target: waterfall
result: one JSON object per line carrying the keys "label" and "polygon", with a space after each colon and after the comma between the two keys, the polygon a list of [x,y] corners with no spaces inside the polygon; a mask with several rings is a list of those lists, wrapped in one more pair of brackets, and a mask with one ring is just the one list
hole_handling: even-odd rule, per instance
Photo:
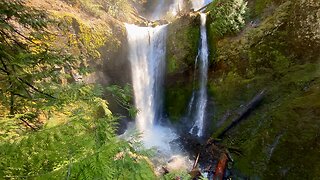
{"label": "waterfall", "polygon": [[[167,167],[178,168],[186,168],[191,169],[191,165],[193,164],[185,154],[180,144],[169,145],[172,141],[177,140],[178,136],[171,128],[162,126],[158,122],[162,119],[163,109],[163,88],[165,68],[166,44],[167,25],[165,25],[154,27],[141,27],[129,24],[125,24],[127,32],[127,37],[129,50],[128,57],[131,65],[133,90],[134,90],[135,105],[138,110],[135,127],[138,129],[141,134],[142,141],[147,149],[153,147],[157,148],[156,163],[161,166],[155,166],[162,168],[165,163]],[[179,0],[171,1],[171,6],[165,5],[166,0],[159,0],[158,6],[151,17],[151,19],[158,19],[164,16],[163,8],[169,8],[169,13],[174,15],[181,11],[184,6],[183,0]],[[130,127],[122,137],[125,137],[130,134]],[[204,88],[207,85],[203,83]],[[170,161],[166,160],[171,157]],[[205,93],[202,95],[206,96],[206,91]],[[205,97],[201,99],[207,99]]]}
{"label": "waterfall", "polygon": [[[198,55],[200,62],[199,60],[200,65],[199,72],[200,72],[199,77],[200,85],[199,90],[196,101],[195,118],[195,122],[193,126],[190,131],[190,133],[195,134],[199,137],[203,136],[204,130],[204,122],[206,113],[207,99],[207,84],[208,62],[208,44],[207,40],[206,21],[206,15],[205,13],[201,13],[201,25],[200,29],[201,37],[201,41]],[[190,107],[194,103],[194,99],[195,93],[193,93],[189,106]],[[197,62],[198,56],[196,59],[196,64]],[[190,114],[190,110],[189,113],[187,114]]]}
{"label": "waterfall", "polygon": [[176,16],[179,12],[183,10],[184,6],[184,0],[174,0],[174,1],[171,5],[169,11],[173,16]]}
{"label": "waterfall", "polygon": [[163,82],[165,67],[166,43],[166,39],[167,25],[158,26],[154,28],[150,27],[139,27],[135,25],[126,24],[127,35],[129,46],[129,55],[128,57],[130,61],[132,72],[132,78],[135,101],[135,105],[138,110],[136,118],[136,126],[141,134],[143,142],[147,148],[155,147],[164,153],[171,154],[170,142],[178,136],[169,128],[158,125],[159,120],[162,118],[163,110],[162,93],[163,95]]}
{"label": "waterfall", "polygon": [[156,20],[163,19],[165,15],[170,15],[175,16],[181,11],[182,11],[185,5],[184,0],[171,0],[168,4],[167,0],[158,0],[158,3],[156,7],[151,15],[150,20]]}
{"label": "waterfall", "polygon": [[161,118],[162,110],[162,89],[165,64],[166,42],[166,33],[167,29],[166,25],[160,26],[154,28],[150,27],[140,27],[133,25],[126,24],[127,34],[129,45],[129,58],[132,69],[132,79],[134,91],[135,103],[136,107],[139,111],[137,115],[137,127],[142,132],[153,126],[157,120]]}
{"label": "waterfall", "polygon": [[151,20],[158,20],[160,19],[165,15],[163,14],[167,11],[164,10],[165,4],[165,0],[159,0],[159,1],[151,16]]}

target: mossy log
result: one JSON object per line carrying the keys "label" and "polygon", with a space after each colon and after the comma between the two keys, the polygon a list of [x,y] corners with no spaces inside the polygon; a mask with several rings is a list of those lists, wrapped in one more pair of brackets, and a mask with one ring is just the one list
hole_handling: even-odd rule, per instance
{"label": "mossy log", "polygon": [[[218,131],[218,132],[215,136],[214,134],[214,138],[222,139],[228,131],[238,124],[252,111],[260,104],[264,97],[266,93],[266,90],[263,90],[257,94],[250,102],[238,111],[239,112],[234,114],[236,114],[234,118],[232,119],[231,123],[221,130],[223,131]],[[229,117],[230,119],[230,116]]]}
{"label": "mossy log", "polygon": [[211,4],[213,3],[211,2],[206,5],[197,10],[194,10],[194,12],[200,12],[205,9]]}

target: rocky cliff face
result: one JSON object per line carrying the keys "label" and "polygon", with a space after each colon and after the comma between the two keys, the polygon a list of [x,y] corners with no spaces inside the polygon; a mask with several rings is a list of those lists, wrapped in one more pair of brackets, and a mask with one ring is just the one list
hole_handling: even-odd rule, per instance
{"label": "rocky cliff face", "polygon": [[[142,6],[143,2],[127,0],[118,1],[110,0],[105,1],[93,0],[60,0],[50,1],[46,0],[42,1],[38,0],[29,0],[27,4],[50,12],[53,18],[60,22],[60,27],[53,28],[52,30],[59,34],[54,45],[67,51],[76,56],[86,59],[86,63],[82,66],[88,66],[96,70],[87,76],[84,80],[90,83],[95,83],[97,82],[105,85],[109,85],[117,82],[121,85],[130,82],[128,65],[126,62],[126,34],[124,26],[124,22],[133,23],[140,23],[143,21],[138,16],[138,12],[134,6]],[[124,69],[128,74],[123,75]],[[123,73],[119,76],[119,70]]]}
{"label": "rocky cliff face", "polygon": [[[51,27],[51,31],[58,35],[51,45],[77,57],[84,63],[77,61],[79,69],[75,69],[70,72],[71,78],[68,78],[68,81],[78,80],[78,75],[83,67],[88,67],[91,71],[87,73],[81,79],[87,83],[98,83],[103,86],[107,86],[115,84],[122,87],[128,83],[131,83],[131,73],[129,61],[127,59],[127,42],[124,22],[131,23],[141,24],[144,20],[139,17],[137,10],[142,9],[145,2],[141,1],[121,0],[122,1],[108,0],[104,1],[96,0],[33,0],[29,0],[28,5],[39,9],[48,11],[54,20],[59,22],[57,27]],[[119,106],[117,102],[113,99],[110,93],[106,91],[105,95],[108,100],[110,109],[116,114],[127,114],[128,112]]]}
{"label": "rocky cliff face", "polygon": [[193,14],[180,17],[170,24],[168,29],[167,48],[167,63],[165,83],[165,106],[169,119],[176,121],[180,119],[184,114],[193,89],[193,76],[195,69],[195,60],[197,56],[199,43],[200,33],[200,20],[199,15]]}
{"label": "rocky cliff face", "polygon": [[[266,88],[268,93],[262,104],[241,123],[229,132],[223,141],[227,146],[241,148],[242,156],[235,155],[235,167],[245,176],[269,179],[304,179],[311,179],[319,176],[319,153],[316,149],[320,147],[318,130],[320,126],[318,119],[320,107],[319,80],[320,75],[319,66],[320,56],[318,51],[320,43],[319,35],[320,3],[312,0],[304,1],[271,1],[257,0],[249,2],[248,7],[249,19],[240,33],[228,33],[218,39],[214,39],[212,52],[215,52],[209,84],[209,90],[215,101],[215,117],[213,121],[213,132],[217,132],[230,122],[224,118],[229,114],[235,114],[261,90]],[[211,23],[215,23],[213,18]]]}

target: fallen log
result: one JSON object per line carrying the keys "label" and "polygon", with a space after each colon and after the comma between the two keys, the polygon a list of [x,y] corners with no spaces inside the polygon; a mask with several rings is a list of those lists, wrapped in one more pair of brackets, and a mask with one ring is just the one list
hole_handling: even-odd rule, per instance
{"label": "fallen log", "polygon": [[236,114],[236,117],[233,118],[230,124],[219,133],[215,136],[216,138],[221,139],[223,138],[225,134],[229,131],[242,120],[252,111],[260,104],[264,97],[266,93],[266,90],[262,90],[262,91],[258,93],[255,97]]}
{"label": "fallen log", "polygon": [[240,148],[236,147],[229,147],[231,146],[227,147],[227,149],[228,151],[233,153],[239,156],[242,156],[243,154],[242,150]]}
{"label": "fallen log", "polygon": [[197,167],[197,166],[200,155],[200,153],[198,153],[198,155],[195,162],[194,162],[192,170],[193,169]]}
{"label": "fallen log", "polygon": [[226,153],[223,153],[221,156],[219,161],[217,165],[215,170],[214,177],[213,179],[216,180],[223,180],[226,168],[227,167],[228,157]]}
{"label": "fallen log", "polygon": [[211,2],[206,5],[197,10],[194,11],[196,12],[200,12],[205,9],[211,4],[213,3]]}

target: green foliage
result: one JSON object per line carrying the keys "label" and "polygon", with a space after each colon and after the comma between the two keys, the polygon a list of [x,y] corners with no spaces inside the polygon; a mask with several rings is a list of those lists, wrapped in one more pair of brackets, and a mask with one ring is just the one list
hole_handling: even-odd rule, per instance
{"label": "green foliage", "polygon": [[0,100],[2,105],[5,109],[3,115],[7,115],[22,114],[26,112],[32,112],[36,113],[38,107],[50,101],[54,101],[56,98],[54,94],[54,87],[59,86],[63,75],[60,71],[62,68],[71,70],[74,66],[74,58],[67,54],[55,49],[49,47],[45,40],[50,37],[46,29],[51,21],[44,12],[32,8],[26,7],[22,1],[14,0],[16,1],[1,1],[0,6],[0,22],[0,52],[1,56],[0,71],[0,76],[1,82],[0,89],[1,93]]}
{"label": "green foliage", "polygon": [[128,111],[130,116],[133,117],[135,117],[138,111],[132,104],[133,99],[133,95],[132,88],[128,83],[124,88],[119,87],[121,86],[114,85],[107,87],[108,92],[109,91],[116,101],[118,105],[119,105]]}
{"label": "green foliage", "polygon": [[228,73],[230,71],[235,72],[245,78],[253,78],[254,75],[261,73],[270,72],[277,76],[279,76],[288,69],[287,68],[295,63],[294,59],[295,53],[289,50],[294,47],[291,43],[292,38],[289,33],[288,21],[289,15],[290,1],[289,3],[285,3],[278,8],[273,15],[267,18],[261,23],[259,27],[253,28],[249,28],[238,38],[226,38],[218,41],[216,45],[216,56],[215,63],[224,73]]}
{"label": "green foliage", "polygon": [[[111,30],[107,24],[100,24],[93,27],[87,22],[80,19],[76,16],[70,13],[66,13],[56,12],[54,16],[59,22],[59,28],[67,39],[62,48],[66,49],[70,52],[73,52],[74,57],[76,55],[88,61],[83,63],[86,65],[93,62],[97,64],[101,63],[102,54],[100,50],[109,43],[116,47],[120,47],[120,42],[118,42],[114,36],[113,38]],[[105,53],[115,50],[107,48]],[[56,39],[60,44],[63,39],[57,39]]]}
{"label": "green foliage", "polygon": [[182,180],[187,180],[191,179],[191,176],[187,173],[189,172],[183,171],[179,171],[177,172],[171,172],[163,176],[165,177],[161,178],[164,180],[173,180],[178,178]]}
{"label": "green foliage", "polygon": [[103,8],[101,4],[96,3],[96,1],[94,0],[64,0],[68,3],[74,6],[78,6],[79,7],[89,14],[97,17],[101,16],[103,12],[102,9]]}
{"label": "green foliage", "polygon": [[[1,177],[14,178],[31,178],[44,179],[48,178],[53,179],[61,179],[67,176],[72,179],[92,179],[96,178],[103,179],[117,179],[118,176],[126,177],[129,173],[133,176],[135,173],[148,174],[149,178],[152,174],[152,170],[147,166],[145,162],[138,162],[129,156],[122,157],[124,159],[115,160],[116,155],[130,147],[125,143],[117,140],[113,138],[98,146],[96,140],[103,141],[102,136],[95,135],[103,129],[96,130],[92,123],[74,121],[62,126],[44,130],[31,135],[23,139],[18,143],[9,144],[5,143],[1,145],[1,169],[0,173]],[[127,170],[126,174],[121,170]]]}
{"label": "green foliage", "polygon": [[250,3],[249,4],[250,8],[249,12],[251,20],[252,19],[263,19],[267,17],[275,10],[277,6],[286,1],[287,0],[255,0],[254,2]]}
{"label": "green foliage", "polygon": [[245,22],[245,18],[247,10],[247,2],[244,0],[219,0],[215,1],[208,7],[207,11],[210,11],[209,15],[211,20],[210,26],[210,30],[213,35],[212,36],[217,39],[227,34],[234,34],[240,31],[243,26],[244,28]]}
{"label": "green foliage", "polygon": [[[214,97],[216,106],[215,109],[215,117],[214,121],[217,122],[225,113],[234,111],[239,107],[244,104],[248,101],[259,91],[259,87],[252,87],[251,84],[256,82],[260,80],[259,77],[252,79],[246,79],[233,72],[231,72],[226,75],[215,81],[211,81],[209,84],[209,93]],[[216,135],[219,132],[215,132]],[[241,94],[241,96],[238,95]],[[216,128],[218,127],[213,127]]]}
{"label": "green foliage", "polygon": [[[195,60],[197,56],[200,36],[200,21],[199,16],[184,16],[177,19],[172,23],[168,27],[167,50],[167,65],[166,70],[168,81],[172,83],[166,84],[165,95],[165,103],[166,111],[170,120],[174,121],[178,121],[184,114],[192,93],[193,87],[193,82],[192,71],[194,67]],[[169,79],[174,76],[174,79]]]}
{"label": "green foliage", "polygon": [[[153,170],[144,154],[144,149],[135,149],[131,144],[117,138],[115,133],[117,122],[117,118],[113,116],[106,101],[102,99],[103,89],[97,85],[89,85],[78,82],[71,78],[73,72],[80,67],[85,67],[85,59],[78,59],[71,55],[71,50],[66,48],[62,51],[55,48],[53,41],[57,38],[47,30],[58,24],[49,18],[46,12],[25,6],[24,1],[14,0],[0,1],[0,111],[0,177],[9,179],[122,179],[127,177],[139,179],[154,179]],[[93,58],[99,58],[96,50],[104,44],[106,38],[99,38],[105,33],[97,33],[100,37],[95,37],[87,27],[70,18],[72,26],[79,26],[78,32],[74,34],[79,42],[85,45],[85,48]],[[126,94],[130,91],[128,86],[123,90],[116,86],[118,91],[115,96],[119,95],[127,104],[131,97]],[[87,72],[85,68],[78,71],[80,75]],[[60,22],[58,28],[62,27]],[[79,57],[89,57],[84,55]]]}
{"label": "green foliage", "polygon": [[118,15],[129,10],[131,10],[131,8],[129,5],[127,0],[64,0],[67,2],[73,5],[77,5],[81,7],[84,11],[94,16],[99,17],[103,16],[104,13],[108,13],[108,15],[115,17],[120,16]]}
{"label": "green foliage", "polygon": [[254,11],[253,15],[260,16],[264,13],[263,12],[268,5],[273,1],[271,0],[257,0],[253,9],[254,9],[253,13]]}
{"label": "green foliage", "polygon": [[1,118],[0,125],[0,140],[1,142],[6,141],[12,140],[12,141],[20,137],[20,133],[21,133],[25,130],[19,126],[19,118]]}
{"label": "green foliage", "polygon": [[249,41],[252,47],[249,50],[249,62],[252,67],[257,71],[261,71],[265,68],[272,68],[275,73],[281,74],[282,71],[285,70],[293,63],[292,60],[293,52],[289,51],[290,47],[287,47],[291,44],[285,42],[290,40],[291,37],[289,36],[287,24],[289,13],[288,13],[291,3],[285,3],[279,7],[273,16],[267,18],[259,28],[255,29],[248,33]]}
{"label": "green foliage", "polygon": [[124,11],[128,10],[128,5],[127,7],[128,2],[125,0],[111,0],[107,1],[99,0],[100,3],[103,3],[103,7],[104,7],[107,13],[114,17],[118,16],[121,12],[126,12]]}
{"label": "green foliage", "polygon": [[[60,179],[64,178],[71,179],[115,179],[123,177],[154,177],[152,169],[144,159],[137,159],[131,155],[140,153],[129,144],[115,137],[115,130],[116,120],[111,114],[105,101],[99,98],[88,88],[85,86],[78,91],[82,99],[77,98],[78,94],[67,93],[66,96],[73,96],[76,101],[69,101],[69,106],[59,111],[67,115],[63,116],[68,120],[64,123],[53,127],[49,127],[36,132],[15,138],[11,143],[12,137],[8,140],[8,136],[0,145],[1,153],[0,176],[10,178]],[[49,119],[49,121],[57,121],[57,119]]]}
{"label": "green foliage", "polygon": [[[216,61],[220,71],[215,77],[215,81],[210,81],[210,92],[214,94],[216,105],[216,120],[220,120],[227,111],[234,112],[251,99],[261,89],[268,88],[268,94],[260,107],[230,132],[224,143],[230,146],[240,147],[243,151],[243,156],[235,158],[236,162],[235,167],[248,176],[256,176],[270,179],[279,177],[290,179],[300,177],[306,178],[317,177],[318,160],[314,158],[320,154],[312,149],[318,148],[316,130],[320,124],[314,120],[318,113],[318,94],[315,90],[319,85],[318,63],[312,64],[307,61],[308,57],[314,55],[305,51],[305,57],[300,57],[292,49],[301,45],[292,43],[293,39],[291,31],[299,32],[299,29],[292,29],[291,22],[296,20],[289,19],[292,8],[292,3],[288,1],[277,8],[272,16],[265,18],[257,28],[248,29],[238,38],[226,38],[218,42],[217,47],[218,57]],[[222,122],[221,128],[230,122]],[[308,151],[302,147],[312,147]],[[289,150],[291,155],[286,156]],[[300,174],[309,174],[304,177]],[[313,97],[313,101],[308,100]],[[217,129],[217,133],[222,129]],[[315,165],[310,167],[310,163]],[[284,170],[288,172],[283,174]]]}
{"label": "green foliage", "polygon": [[95,3],[95,1],[89,0],[78,0],[82,9],[83,9],[87,12],[93,15],[98,17],[102,15],[102,10],[103,6],[99,4]]}
{"label": "green foliage", "polygon": [[[48,21],[47,14],[46,16],[45,12],[41,11],[28,7],[25,6],[23,1],[19,0],[16,0],[8,1],[5,0],[0,2],[0,16],[1,20],[0,24],[2,36],[9,36],[18,35],[16,34],[6,34],[5,32],[9,33],[10,32],[14,31],[12,22],[10,22],[10,20],[14,20],[16,21],[23,26],[27,28],[31,28],[35,30],[43,30],[43,28],[47,26]],[[17,30],[14,32],[18,33]]]}

